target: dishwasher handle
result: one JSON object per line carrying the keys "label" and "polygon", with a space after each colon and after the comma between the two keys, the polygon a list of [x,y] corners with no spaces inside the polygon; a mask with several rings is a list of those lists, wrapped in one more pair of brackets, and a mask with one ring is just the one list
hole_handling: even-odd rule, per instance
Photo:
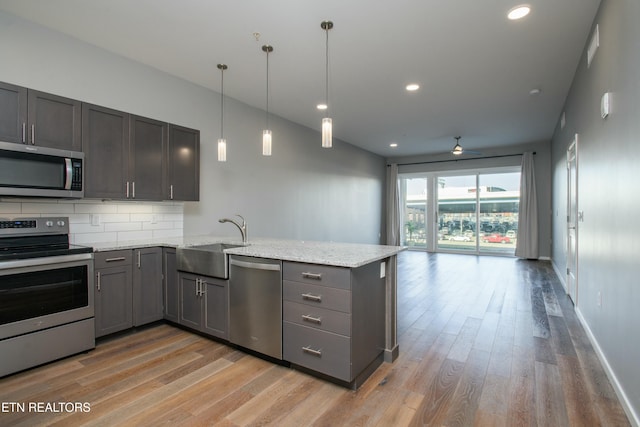
{"label": "dishwasher handle", "polygon": [[231,266],[232,265],[239,267],[254,269],[263,270],[276,271],[280,271],[280,264],[259,263],[243,261],[233,258],[229,260]]}

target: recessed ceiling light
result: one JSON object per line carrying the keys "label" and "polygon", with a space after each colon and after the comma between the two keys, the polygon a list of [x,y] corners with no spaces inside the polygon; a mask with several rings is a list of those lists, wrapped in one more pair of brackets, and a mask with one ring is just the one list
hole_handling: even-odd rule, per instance
{"label": "recessed ceiling light", "polygon": [[410,92],[412,92],[416,91],[420,88],[419,84],[413,83],[406,85],[406,90]]}
{"label": "recessed ceiling light", "polygon": [[529,14],[531,10],[530,6],[525,4],[514,7],[514,8],[510,9],[510,10],[507,15],[508,19],[513,20],[518,20],[523,18]]}
{"label": "recessed ceiling light", "polygon": [[390,147],[395,148],[399,145],[396,143],[390,143]]}
{"label": "recessed ceiling light", "polygon": [[318,104],[317,107],[318,110],[326,110],[328,108],[326,104],[320,103],[322,104]]}
{"label": "recessed ceiling light", "polygon": [[529,93],[531,96],[539,95],[541,93],[541,89],[537,88],[534,88],[530,90]]}

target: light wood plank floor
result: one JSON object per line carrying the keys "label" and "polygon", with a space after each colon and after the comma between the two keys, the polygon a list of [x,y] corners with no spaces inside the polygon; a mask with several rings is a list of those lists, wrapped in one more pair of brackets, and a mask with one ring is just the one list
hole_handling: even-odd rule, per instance
{"label": "light wood plank floor", "polygon": [[[213,425],[228,426],[255,425],[300,426],[404,426],[408,425],[475,426],[624,426],[629,424],[613,390],[549,263],[518,260],[511,258],[405,252],[399,256],[398,324],[400,356],[393,364],[383,364],[358,391],[351,391],[299,372],[273,364],[173,326],[162,324],[98,343],[96,350],[0,379],[0,403],[4,403],[0,425],[49,426],[100,425],[104,426]],[[7,407],[12,402],[88,402],[90,412],[65,412],[69,407],[50,407],[61,412],[24,413]]]}

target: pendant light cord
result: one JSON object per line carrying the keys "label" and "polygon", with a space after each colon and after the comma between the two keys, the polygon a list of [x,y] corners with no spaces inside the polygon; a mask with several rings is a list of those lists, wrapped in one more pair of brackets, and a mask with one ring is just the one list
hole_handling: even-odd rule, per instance
{"label": "pendant light cord", "polygon": [[269,49],[267,49],[266,54],[266,129],[269,129]]}
{"label": "pendant light cord", "polygon": [[224,69],[221,68],[221,127],[220,125],[221,133],[221,139],[225,138],[224,137],[223,127],[224,105]]}
{"label": "pendant light cord", "polygon": [[325,117],[329,117],[328,111],[329,105],[329,100],[328,102],[329,96],[329,29],[328,25],[325,30],[326,34],[326,66],[325,73],[326,77],[325,88],[325,102],[327,107],[325,111]]}

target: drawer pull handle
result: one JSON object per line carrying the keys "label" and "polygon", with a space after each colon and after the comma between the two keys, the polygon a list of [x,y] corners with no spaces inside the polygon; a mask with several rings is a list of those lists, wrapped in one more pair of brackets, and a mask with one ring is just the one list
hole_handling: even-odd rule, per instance
{"label": "drawer pull handle", "polygon": [[322,322],[321,318],[315,317],[313,317],[309,315],[303,315],[301,316],[303,320],[308,322],[317,324],[321,324]]}
{"label": "drawer pull handle", "polygon": [[123,261],[127,258],[123,257],[115,257],[113,258],[109,258],[105,259],[105,262],[112,262],[119,261]]}
{"label": "drawer pull handle", "polygon": [[303,278],[311,279],[316,280],[321,280],[322,278],[322,274],[319,273],[303,272],[302,273]]}
{"label": "drawer pull handle", "polygon": [[303,294],[301,295],[304,300],[308,300],[316,302],[322,302],[322,296],[320,295],[307,294]]}
{"label": "drawer pull handle", "polygon": [[322,355],[322,351],[313,349],[307,346],[308,347],[302,347],[303,352],[317,357],[321,357]]}

